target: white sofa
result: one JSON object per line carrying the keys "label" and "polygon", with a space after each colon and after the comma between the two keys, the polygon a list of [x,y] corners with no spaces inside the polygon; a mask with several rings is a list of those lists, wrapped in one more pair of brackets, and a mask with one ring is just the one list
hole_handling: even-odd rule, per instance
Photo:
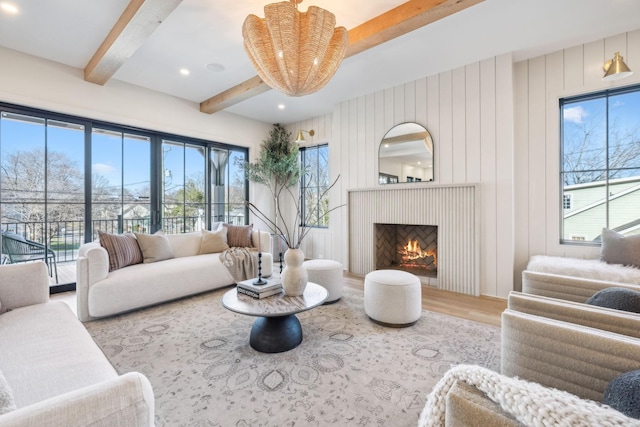
{"label": "white sofa", "polygon": [[[97,242],[91,242],[80,246],[77,262],[77,279],[76,284],[78,317],[82,322],[113,315],[234,284],[235,280],[221,261],[219,253],[200,254],[202,233],[194,232],[182,234],[166,235],[173,251],[174,258],[152,263],[135,264],[109,272],[108,252]],[[262,249],[271,248],[271,235],[267,232],[252,231],[252,245],[258,248],[258,239]],[[262,251],[262,275],[267,278],[272,274],[273,262],[271,252]]]}
{"label": "white sofa", "polygon": [[50,427],[99,426],[154,426],[154,395],[149,381],[140,373],[129,373],[119,376],[84,327],[65,303],[49,300],[49,285],[46,265],[41,262],[0,266],[0,302],[3,310],[10,310],[0,315],[0,373],[7,381],[1,381],[9,390],[0,390],[0,396],[10,397],[0,413],[7,412],[0,416],[0,427],[46,426]]}

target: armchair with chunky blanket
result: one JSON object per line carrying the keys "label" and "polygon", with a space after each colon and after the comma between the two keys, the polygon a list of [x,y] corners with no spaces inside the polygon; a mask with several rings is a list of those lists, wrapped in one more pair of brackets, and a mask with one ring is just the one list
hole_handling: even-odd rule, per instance
{"label": "armchair with chunky blanket", "polygon": [[509,296],[508,307],[502,314],[501,374],[475,366],[453,367],[430,393],[420,419],[419,426],[474,426],[483,425],[500,427],[509,426],[640,426],[640,420],[629,418],[614,409],[601,405],[606,387],[611,380],[625,373],[640,369],[640,315],[568,301],[513,292]]}

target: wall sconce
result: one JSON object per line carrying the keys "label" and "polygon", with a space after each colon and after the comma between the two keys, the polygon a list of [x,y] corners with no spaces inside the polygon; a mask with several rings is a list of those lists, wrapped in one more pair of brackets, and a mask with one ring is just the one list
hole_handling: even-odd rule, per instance
{"label": "wall sconce", "polygon": [[302,143],[306,142],[304,136],[303,137],[303,132],[308,133],[312,138],[315,134],[315,132],[313,129],[309,131],[303,130],[299,130],[295,142],[298,143]]}
{"label": "wall sconce", "polygon": [[632,75],[633,73],[624,62],[623,57],[618,53],[620,52],[615,52],[614,58],[605,63],[603,67],[605,73],[601,81],[613,81],[621,79]]}

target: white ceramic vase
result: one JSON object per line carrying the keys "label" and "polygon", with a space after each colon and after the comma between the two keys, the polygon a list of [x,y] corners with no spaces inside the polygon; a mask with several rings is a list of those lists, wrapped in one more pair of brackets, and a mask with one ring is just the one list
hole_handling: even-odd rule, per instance
{"label": "white ceramic vase", "polygon": [[299,296],[303,294],[308,280],[308,274],[306,270],[303,266],[304,258],[304,252],[300,249],[288,248],[284,254],[285,266],[281,275],[282,284],[285,295],[290,296]]}

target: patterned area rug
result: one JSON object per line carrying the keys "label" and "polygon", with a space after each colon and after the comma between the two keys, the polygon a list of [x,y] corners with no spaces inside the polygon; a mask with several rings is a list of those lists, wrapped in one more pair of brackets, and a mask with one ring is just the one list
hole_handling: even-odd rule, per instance
{"label": "patterned area rug", "polygon": [[249,332],[255,318],[234,313],[222,308],[220,299],[229,288],[103,320],[90,322],[85,325],[119,373],[138,370],[149,378],[156,395],[156,426],[349,426],[415,426],[429,391],[452,365],[463,363],[476,364],[499,371],[500,328],[426,311],[414,326],[401,329],[386,328],[371,322],[364,313],[362,292],[347,290],[341,301],[298,314],[305,335],[302,344],[293,350],[277,354],[265,354],[254,351],[249,345]]}

